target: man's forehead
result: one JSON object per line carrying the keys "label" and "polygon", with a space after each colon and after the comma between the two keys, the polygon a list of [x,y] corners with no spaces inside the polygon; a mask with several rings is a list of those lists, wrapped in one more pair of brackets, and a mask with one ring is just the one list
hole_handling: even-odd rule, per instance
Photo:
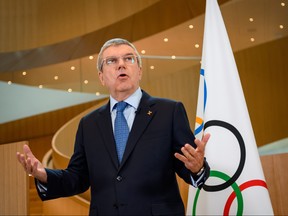
{"label": "man's forehead", "polygon": [[135,53],[134,52],[133,48],[127,45],[123,44],[124,45],[115,45],[111,46],[104,50],[103,55],[103,57],[108,56],[112,56],[123,55],[131,53]]}

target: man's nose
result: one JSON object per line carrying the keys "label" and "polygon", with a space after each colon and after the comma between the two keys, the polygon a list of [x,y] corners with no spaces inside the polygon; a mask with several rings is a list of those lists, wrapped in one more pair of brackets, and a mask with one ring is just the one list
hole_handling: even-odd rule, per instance
{"label": "man's nose", "polygon": [[124,62],[123,58],[119,58],[118,61],[118,66],[117,64],[118,69],[123,68],[127,67],[126,66],[125,61]]}
{"label": "man's nose", "polygon": [[118,60],[118,65],[124,65],[125,63],[123,58],[119,57]]}

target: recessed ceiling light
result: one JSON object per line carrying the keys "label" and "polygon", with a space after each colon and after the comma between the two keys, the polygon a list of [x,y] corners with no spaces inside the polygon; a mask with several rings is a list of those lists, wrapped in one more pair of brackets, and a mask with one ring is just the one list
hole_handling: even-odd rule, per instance
{"label": "recessed ceiling light", "polygon": [[145,50],[141,50],[141,53],[144,54],[147,52]]}
{"label": "recessed ceiling light", "polygon": [[283,6],[284,8],[285,4],[284,2],[283,2],[281,2],[281,6]]}
{"label": "recessed ceiling light", "polygon": [[41,85],[37,86],[41,89],[43,88],[43,85]]}
{"label": "recessed ceiling light", "polygon": [[154,70],[155,68],[152,64],[150,67],[151,70]]}
{"label": "recessed ceiling light", "polygon": [[201,46],[199,44],[195,44],[195,48],[199,48]]}
{"label": "recessed ceiling light", "polygon": [[100,92],[96,92],[96,96],[100,96]]}
{"label": "recessed ceiling light", "polygon": [[58,80],[60,78],[58,76],[54,76],[54,80]]}
{"label": "recessed ceiling light", "polygon": [[251,37],[250,40],[252,42],[256,41],[255,40],[255,38]]}
{"label": "recessed ceiling light", "polygon": [[28,72],[24,71],[22,73],[23,76],[27,75],[27,73]]}
{"label": "recessed ceiling light", "polygon": [[68,92],[72,92],[72,89],[70,88],[69,87]]}
{"label": "recessed ceiling light", "polygon": [[75,66],[71,66],[71,70],[75,70]]}
{"label": "recessed ceiling light", "polygon": [[168,42],[168,38],[164,38],[164,42]]}
{"label": "recessed ceiling light", "polygon": [[255,20],[251,17],[250,19],[249,17],[249,21],[252,22]]}
{"label": "recessed ceiling light", "polygon": [[285,27],[283,25],[279,25],[279,28],[282,29]]}
{"label": "recessed ceiling light", "polygon": [[188,29],[193,29],[195,27],[192,25],[187,26],[190,28]]}
{"label": "recessed ceiling light", "polygon": [[10,85],[12,84],[12,81],[9,81],[7,82],[9,86]]}
{"label": "recessed ceiling light", "polygon": [[88,84],[88,80],[84,80],[84,84]]}
{"label": "recessed ceiling light", "polygon": [[89,56],[90,61],[91,60],[95,58],[93,56]]}
{"label": "recessed ceiling light", "polygon": [[176,59],[176,56],[174,55],[171,56],[172,59]]}

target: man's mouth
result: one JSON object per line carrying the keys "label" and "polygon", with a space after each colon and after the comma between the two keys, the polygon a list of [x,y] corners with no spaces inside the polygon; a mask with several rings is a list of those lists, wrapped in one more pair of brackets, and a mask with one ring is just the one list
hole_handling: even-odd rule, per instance
{"label": "man's mouth", "polygon": [[125,74],[120,74],[119,76],[120,78],[128,76]]}

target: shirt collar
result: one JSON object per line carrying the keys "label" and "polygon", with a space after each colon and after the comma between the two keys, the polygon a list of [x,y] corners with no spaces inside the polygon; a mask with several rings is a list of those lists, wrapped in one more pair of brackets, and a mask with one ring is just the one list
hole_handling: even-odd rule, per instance
{"label": "shirt collar", "polygon": [[[124,101],[126,102],[136,110],[137,110],[138,107],[142,96],[142,92],[140,88],[140,86],[136,91],[125,100]],[[116,100],[110,95],[110,110],[112,113],[113,108],[118,101]]]}

